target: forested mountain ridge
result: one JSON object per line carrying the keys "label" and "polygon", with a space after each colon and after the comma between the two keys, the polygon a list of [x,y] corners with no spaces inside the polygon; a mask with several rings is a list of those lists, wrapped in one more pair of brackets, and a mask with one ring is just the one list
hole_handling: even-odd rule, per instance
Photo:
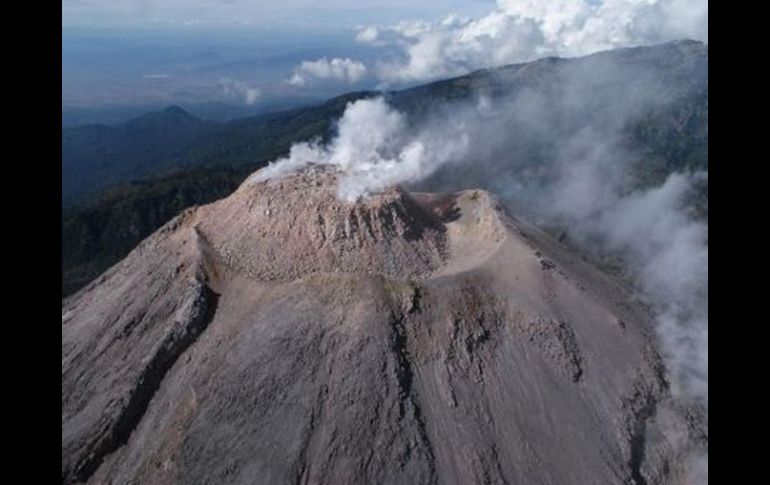
{"label": "forested mountain ridge", "polygon": [[[555,106],[555,129],[545,133],[533,133],[524,122],[507,127],[513,149],[510,153],[512,170],[521,165],[549,164],[562,139],[588,123],[611,125],[616,122],[612,100],[622,103],[630,92],[649,92],[674,101],[647,105],[621,128],[623,144],[637,156],[633,182],[636,188],[661,183],[670,172],[708,170],[708,47],[699,42],[682,41],[655,46],[613,50],[577,59],[546,58],[532,62],[478,71],[467,75],[395,92],[355,92],[334,98],[320,105],[219,123],[202,121],[175,107],[147,115],[115,127],[92,125],[63,130],[62,184],[64,209],[62,224],[62,276],[63,296],[78,289],[125,255],[136,244],[184,208],[213,201],[230,194],[249,173],[286,154],[294,142],[329,137],[349,101],[383,94],[390,104],[416,120],[439,107],[484,96],[496,100],[537,92],[546,99],[559,99],[575,72],[588,79],[585,90],[577,94],[580,100],[579,109],[569,106]],[[702,218],[707,215],[707,182],[692,203]],[[607,61],[625,68],[606,71]],[[473,163],[462,167],[473,178]],[[96,183],[85,190],[82,184]]]}

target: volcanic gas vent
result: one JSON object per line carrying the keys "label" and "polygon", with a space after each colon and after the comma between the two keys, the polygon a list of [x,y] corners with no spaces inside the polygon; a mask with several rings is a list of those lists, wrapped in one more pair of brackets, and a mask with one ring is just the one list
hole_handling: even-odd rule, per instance
{"label": "volcanic gas vent", "polygon": [[440,219],[404,191],[397,187],[352,203],[337,198],[338,174],[334,169],[313,167],[287,177],[256,183],[247,181],[231,197],[204,209],[215,213],[216,217],[203,217],[197,229],[229,268],[253,278],[270,281],[284,281],[319,272],[372,273],[401,278],[425,278],[445,263],[447,242],[446,229]]}

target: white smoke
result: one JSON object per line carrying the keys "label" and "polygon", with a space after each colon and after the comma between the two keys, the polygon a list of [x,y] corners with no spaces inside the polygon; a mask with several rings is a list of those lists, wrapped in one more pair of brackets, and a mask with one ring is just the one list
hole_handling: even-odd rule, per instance
{"label": "white smoke", "polygon": [[683,174],[674,172],[660,186],[623,195],[618,184],[611,181],[620,174],[597,175],[606,159],[601,157],[577,161],[577,168],[563,172],[561,178],[548,190],[547,217],[572,230],[572,235],[585,244],[601,244],[602,250],[621,255],[630,270],[630,276],[656,308],[659,334],[675,394],[696,398],[706,403],[708,397],[708,229],[705,223],[693,219],[686,211],[686,198],[696,182],[706,177],[705,173]]}
{"label": "white smoke", "polygon": [[400,52],[397,58],[378,62],[377,73],[384,82],[400,82],[421,81],[463,74],[475,69],[526,61],[549,55],[578,56],[612,48],[655,43],[684,38],[708,41],[708,0],[607,0],[601,1],[577,0],[498,0],[496,10],[481,18],[469,19],[451,15],[438,22],[414,21],[388,26],[361,26],[356,39],[360,42],[381,46],[390,45]]}
{"label": "white smoke", "polygon": [[299,143],[292,146],[288,157],[277,161],[256,173],[252,181],[259,181],[283,175],[312,164],[336,166],[343,174],[339,187],[339,198],[352,202],[363,196],[379,191],[391,185],[424,179],[441,166],[454,160],[459,160],[468,147],[468,138],[462,123],[442,123],[417,129],[410,127],[404,115],[388,106],[382,98],[350,102],[338,123],[337,136],[326,146],[316,141]]}
{"label": "white smoke", "polygon": [[219,82],[221,88],[224,96],[239,99],[247,105],[255,105],[261,96],[261,92],[258,88],[251,86],[245,82],[225,77],[220,79]]}
{"label": "white smoke", "polygon": [[[613,250],[623,255],[645,298],[655,306],[657,325],[656,329],[659,336],[673,394],[688,399],[695,399],[706,406],[706,420],[708,411],[708,230],[707,224],[691,219],[684,210],[684,200],[694,181],[706,174],[700,173],[692,175],[672,174],[662,186],[621,199],[616,206],[602,211],[593,230]],[[688,484],[708,484],[708,453],[698,451],[688,459]]]}
{"label": "white smoke", "polygon": [[315,61],[304,61],[296,68],[292,77],[285,82],[295,86],[306,86],[311,80],[316,79],[333,80],[344,81],[350,84],[358,82],[366,75],[367,69],[362,62],[347,58],[336,58],[328,59],[324,57]]}

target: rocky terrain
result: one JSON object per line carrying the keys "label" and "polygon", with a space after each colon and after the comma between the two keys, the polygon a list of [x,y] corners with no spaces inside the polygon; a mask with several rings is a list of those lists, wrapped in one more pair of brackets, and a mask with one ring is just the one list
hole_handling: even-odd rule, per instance
{"label": "rocky terrain", "polygon": [[233,484],[245,483],[380,484],[685,484],[687,456],[705,440],[705,425],[694,411],[674,402],[655,340],[650,313],[622,283],[593,268],[529,223],[507,214],[492,195],[479,189],[447,194],[409,193],[397,187],[351,204],[335,198],[338,174],[330,169],[312,168],[284,178],[257,183],[247,181],[227,199],[187,210],[145,240],[123,260],[62,304],[62,483]]}

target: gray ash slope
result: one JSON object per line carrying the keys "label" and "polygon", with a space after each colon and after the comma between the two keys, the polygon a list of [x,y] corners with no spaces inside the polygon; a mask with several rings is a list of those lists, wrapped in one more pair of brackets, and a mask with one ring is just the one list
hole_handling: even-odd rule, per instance
{"label": "gray ash slope", "polygon": [[185,211],[143,242],[121,262],[62,304],[62,483],[278,483],[543,484],[592,483],[643,484],[686,483],[686,456],[706,438],[696,415],[671,400],[664,367],[656,349],[651,315],[623,284],[587,265],[535,227],[508,215],[491,194],[474,190],[450,194],[411,194],[396,188],[352,204],[335,199],[337,173],[311,168],[283,179],[245,184],[225,200]]}

